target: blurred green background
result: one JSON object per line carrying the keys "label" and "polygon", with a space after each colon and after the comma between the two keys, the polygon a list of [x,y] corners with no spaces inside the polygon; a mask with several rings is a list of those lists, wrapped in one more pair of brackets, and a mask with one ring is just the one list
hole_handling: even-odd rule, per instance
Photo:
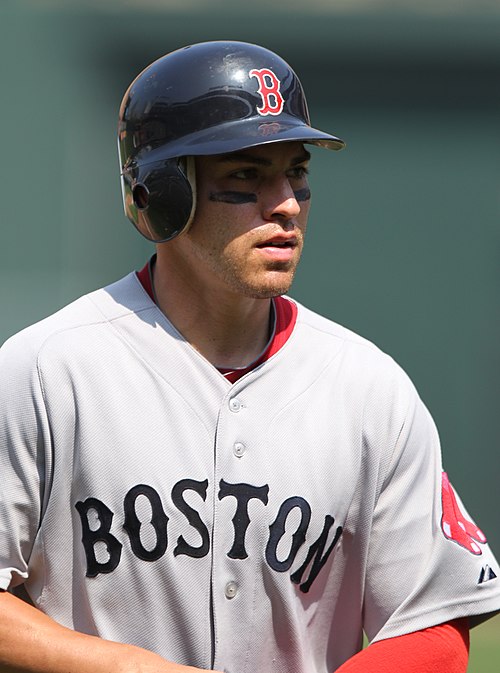
{"label": "blurred green background", "polygon": [[[498,295],[500,276],[500,0],[285,0],[273,4],[263,0],[246,3],[194,0],[3,0],[0,10],[1,101],[0,224],[0,341],[82,294],[141,266],[152,251],[122,215],[116,146],[116,114],[122,96],[131,79],[152,60],[179,46],[209,39],[238,39],[257,42],[278,52],[293,65],[306,87],[313,123],[346,139],[349,148],[338,154],[313,149],[311,180],[314,198],[306,252],[292,294],[301,301],[377,343],[408,371],[439,426],[446,469],[468,508],[487,533],[495,553],[500,556],[499,478],[500,318]],[[498,619],[474,631],[470,671],[500,671],[500,623]]]}

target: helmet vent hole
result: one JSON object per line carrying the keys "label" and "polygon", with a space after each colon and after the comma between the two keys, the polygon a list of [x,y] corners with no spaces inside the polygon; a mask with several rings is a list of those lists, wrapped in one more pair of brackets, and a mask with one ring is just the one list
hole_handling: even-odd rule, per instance
{"label": "helmet vent hole", "polygon": [[138,183],[133,188],[133,198],[135,206],[140,210],[144,210],[148,207],[149,203],[149,192],[145,185]]}

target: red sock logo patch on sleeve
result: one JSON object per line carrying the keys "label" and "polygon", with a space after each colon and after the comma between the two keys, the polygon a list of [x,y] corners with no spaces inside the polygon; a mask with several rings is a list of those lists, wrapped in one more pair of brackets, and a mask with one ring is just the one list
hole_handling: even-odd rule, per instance
{"label": "red sock logo patch on sleeve", "polygon": [[465,518],[460,509],[455,494],[448,477],[447,472],[442,472],[442,508],[443,510],[441,524],[445,537],[455,542],[473,554],[477,555],[481,555],[482,551],[477,542],[482,543],[486,543],[486,537],[478,527],[471,521]]}

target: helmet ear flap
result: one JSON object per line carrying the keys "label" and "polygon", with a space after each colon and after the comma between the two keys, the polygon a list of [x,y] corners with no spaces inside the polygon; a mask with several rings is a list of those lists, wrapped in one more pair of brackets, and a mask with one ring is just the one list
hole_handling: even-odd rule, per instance
{"label": "helmet ear flap", "polygon": [[158,243],[169,241],[190,226],[194,216],[196,201],[195,168],[193,156],[154,161],[141,166],[133,164],[122,171],[122,185],[125,214],[144,237],[153,242]]}
{"label": "helmet ear flap", "polygon": [[195,160],[194,156],[180,157],[181,168],[191,188],[191,210],[187,221],[183,228],[181,233],[187,232],[193,221],[196,209],[197,199],[196,177]]}

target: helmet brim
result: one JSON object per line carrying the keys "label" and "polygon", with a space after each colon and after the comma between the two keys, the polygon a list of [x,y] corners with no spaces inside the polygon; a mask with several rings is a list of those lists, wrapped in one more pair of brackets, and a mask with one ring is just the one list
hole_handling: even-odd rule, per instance
{"label": "helmet brim", "polygon": [[148,152],[147,162],[156,160],[184,156],[203,156],[229,153],[265,144],[296,141],[314,145],[327,149],[337,151],[345,148],[345,142],[339,138],[302,123],[298,123],[296,118],[286,115],[280,115],[279,121],[265,120],[261,117],[230,122],[189,134],[178,140],[166,144]]}

